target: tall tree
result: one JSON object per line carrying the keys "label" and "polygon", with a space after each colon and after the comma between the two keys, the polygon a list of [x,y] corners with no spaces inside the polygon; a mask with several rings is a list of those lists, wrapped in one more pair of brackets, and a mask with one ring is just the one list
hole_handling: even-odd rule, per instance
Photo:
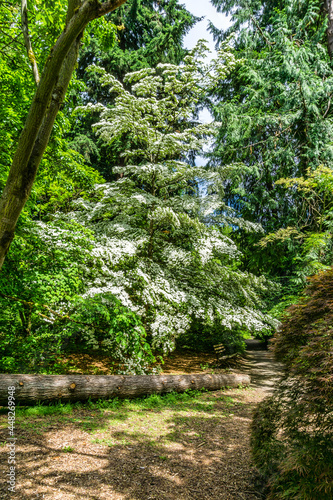
{"label": "tall tree", "polygon": [[[145,68],[125,76],[124,85],[101,69],[95,68],[96,73],[102,73],[101,81],[116,98],[114,107],[109,108],[99,104],[86,106],[82,111],[100,111],[100,121],[94,125],[98,133],[108,144],[126,135],[129,146],[122,152],[123,164],[116,169],[123,174],[117,181],[97,187],[98,204],[95,200],[77,202],[74,211],[65,216],[93,229],[96,239],[95,253],[104,261],[98,277],[91,280],[87,294],[103,294],[111,292],[141,316],[153,347],[166,352],[174,348],[176,338],[194,328],[195,324],[215,326],[220,331],[243,328],[255,331],[263,327],[268,319],[260,313],[258,290],[265,287],[264,281],[252,275],[238,271],[236,263],[239,254],[235,245],[214,223],[214,216],[223,206],[216,192],[218,180],[217,174],[198,167],[191,167],[185,160],[190,151],[200,151],[207,140],[214,132],[215,124],[202,125],[195,120],[196,106],[206,88],[225,76],[234,63],[230,50],[222,53],[216,68],[201,69],[200,56],[203,47],[199,46],[194,53],[186,57],[182,65],[159,64],[156,69]],[[200,178],[215,184],[215,192],[202,199],[194,189]],[[211,224],[205,223],[209,215]]]}
{"label": "tall tree", "polygon": [[[90,64],[97,64],[122,81],[126,73],[139,70],[143,68],[154,67],[159,63],[166,63],[179,64],[188,52],[183,46],[183,38],[198,19],[185,9],[179,0],[166,1],[146,0],[128,0],[123,6],[107,16],[104,22],[117,27],[115,44],[113,38],[114,32],[106,32],[102,33],[98,30],[90,31],[80,52],[79,63],[77,74],[80,79],[86,83],[85,92],[76,92],[75,97],[77,105],[95,102],[112,105],[115,98],[100,84],[98,77],[92,72],[86,71]],[[107,145],[92,132],[91,126],[96,117],[93,115],[84,117],[78,117],[69,135],[71,146],[87,157],[104,177],[108,181],[116,179],[112,169],[121,163],[121,152],[127,145],[116,140],[112,145]]]}
{"label": "tall tree", "polygon": [[127,72],[139,70],[144,67],[155,67],[158,63],[167,62],[178,64],[182,61],[187,52],[183,47],[183,38],[199,19],[194,16],[177,0],[128,0],[123,6],[107,16],[107,21],[112,23],[118,27],[116,44],[108,44],[107,40],[96,37],[92,34],[88,44],[86,44],[81,52],[79,62],[79,77],[86,78],[84,72],[88,65],[93,63],[97,64],[121,80]]}
{"label": "tall tree", "polygon": [[[233,24],[225,34],[211,27],[217,39],[222,39],[233,32],[235,39],[235,47],[239,63],[229,79],[221,84],[219,91],[220,103],[213,106],[216,118],[222,122],[221,131],[212,158],[212,164],[234,164],[233,172],[226,185],[226,192],[229,205],[236,207],[245,218],[261,223],[268,232],[305,223],[302,198],[296,190],[286,191],[277,181],[282,178],[306,177],[308,171],[315,170],[322,164],[330,168],[333,156],[331,145],[333,130],[331,99],[333,88],[333,72],[327,44],[327,14],[321,0],[295,2],[288,0],[268,0],[264,2],[236,0],[211,0],[224,13],[232,13]],[[268,254],[249,246],[249,240],[245,237],[245,246],[249,248],[247,264],[261,271],[268,269],[267,262],[271,264],[270,271],[276,274],[292,273],[292,249],[281,248],[281,259],[276,259],[276,249],[269,259]]]}

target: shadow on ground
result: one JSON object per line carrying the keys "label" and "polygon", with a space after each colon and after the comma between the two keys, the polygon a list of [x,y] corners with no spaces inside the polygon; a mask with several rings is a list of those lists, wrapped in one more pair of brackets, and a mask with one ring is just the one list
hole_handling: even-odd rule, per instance
{"label": "shadow on ground", "polygon": [[[0,488],[0,499],[6,499],[99,500],[110,499],[119,500],[255,500],[262,498],[254,486],[255,471],[251,464],[249,445],[249,426],[252,408],[264,396],[253,390],[232,390],[202,394],[202,404],[195,409],[184,406],[179,408],[101,412],[88,410],[75,411],[73,417],[41,418],[35,419],[30,427],[22,424],[17,427],[17,488],[15,494],[8,495],[5,485]],[[4,445],[0,450],[1,464],[6,465],[8,451]],[[2,429],[1,440],[5,440],[6,429]],[[64,445],[73,451],[64,453]]]}

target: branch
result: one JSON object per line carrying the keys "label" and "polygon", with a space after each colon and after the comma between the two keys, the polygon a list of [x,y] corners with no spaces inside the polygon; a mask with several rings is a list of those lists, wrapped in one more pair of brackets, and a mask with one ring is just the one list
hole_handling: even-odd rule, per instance
{"label": "branch", "polygon": [[274,43],[276,42],[272,42],[267,38],[259,24],[258,24],[256,20],[253,16],[249,16],[256,27],[257,29],[260,33],[269,47],[270,47],[276,44]]}
{"label": "branch", "polygon": [[[272,138],[272,136],[271,136],[266,139],[255,143],[253,143],[243,147],[242,149],[251,148],[260,144],[266,143],[266,142]],[[290,124],[289,126],[279,132],[276,132],[274,135],[274,137],[278,137],[282,134],[287,131],[291,128]],[[237,149],[236,147],[235,149]]]}
{"label": "branch", "polygon": [[38,86],[40,78],[37,63],[36,58],[33,51],[31,42],[29,34],[28,22],[27,7],[27,0],[22,0],[21,7],[21,15],[22,29],[26,48],[28,57],[31,64],[36,85]]}
{"label": "branch", "polygon": [[101,17],[113,11],[125,3],[126,0],[108,0],[101,4],[99,4],[98,12],[96,17]]}
{"label": "branch", "polygon": [[329,95],[329,99],[327,108],[323,116],[323,119],[325,119],[330,109],[331,103],[331,95]]}
{"label": "branch", "polygon": [[[255,143],[252,143],[245,146],[240,147],[230,148],[231,151],[239,151],[240,149],[244,150],[242,149],[252,148],[258,145],[263,144],[267,142],[271,139],[273,138],[273,136],[271,135],[266,139],[264,139]],[[289,125],[289,126],[282,130],[278,132],[275,132],[274,137],[275,137],[279,137],[282,134],[287,131],[291,128],[291,125]]]}

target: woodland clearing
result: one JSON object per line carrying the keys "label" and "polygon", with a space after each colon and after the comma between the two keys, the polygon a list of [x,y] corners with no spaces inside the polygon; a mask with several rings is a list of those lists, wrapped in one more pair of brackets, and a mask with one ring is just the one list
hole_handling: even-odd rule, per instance
{"label": "woodland clearing", "polygon": [[[163,396],[155,395],[145,398],[121,401],[117,399],[84,404],[48,406],[38,406],[18,409],[16,423],[17,449],[17,482],[16,493],[9,496],[4,485],[0,491],[3,499],[27,499],[36,498],[74,500],[83,499],[146,500],[189,499],[240,499],[253,500],[263,498],[260,488],[260,479],[251,460],[249,444],[250,434],[249,428],[253,409],[267,394],[271,387],[270,383],[279,373],[279,365],[273,361],[270,353],[266,351],[251,351],[239,367],[234,370],[252,374],[253,385],[247,389],[230,389],[212,392],[193,391],[182,394],[171,393]],[[180,355],[174,354],[171,360],[166,362],[165,369],[167,373],[185,373],[189,368],[194,371],[207,371],[208,355],[192,354],[188,352],[180,364]],[[6,413],[3,409],[0,419],[2,465],[6,467],[6,440],[7,430]],[[175,364],[183,369],[175,370]]]}

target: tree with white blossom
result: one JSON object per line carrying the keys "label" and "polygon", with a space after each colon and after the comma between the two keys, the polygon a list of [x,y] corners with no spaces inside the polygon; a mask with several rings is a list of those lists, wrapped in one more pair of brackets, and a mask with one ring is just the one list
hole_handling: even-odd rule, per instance
{"label": "tree with white blossom", "polygon": [[[221,199],[220,176],[206,168],[191,166],[187,160],[189,156],[200,152],[208,139],[214,136],[216,124],[200,124],[196,118],[198,106],[204,90],[215,85],[219,79],[225,78],[234,63],[232,51],[226,44],[214,62],[206,67],[201,61],[205,51],[205,44],[201,41],[181,66],[165,64],[128,74],[123,85],[102,69],[94,67],[89,70],[100,73],[100,80],[115,98],[113,107],[96,104],[78,108],[77,112],[100,111],[100,119],[94,126],[96,133],[109,144],[118,139],[129,145],[122,154],[125,163],[114,170],[120,175],[117,181],[96,186],[94,199],[77,201],[72,212],[66,216],[92,229],[95,235],[96,243],[92,252],[98,262],[103,263],[92,271],[86,297],[113,295],[142,318],[152,348],[166,353],[174,349],[176,338],[190,330],[194,321],[207,325],[219,323],[222,329],[245,328],[252,331],[264,328],[270,320],[260,310],[260,292],[266,287],[264,279],[238,270],[236,264],[239,254],[236,246],[221,228],[221,214],[217,217],[219,224],[214,224],[214,215],[224,213],[226,208]],[[200,196],[202,182],[211,194]]]}

